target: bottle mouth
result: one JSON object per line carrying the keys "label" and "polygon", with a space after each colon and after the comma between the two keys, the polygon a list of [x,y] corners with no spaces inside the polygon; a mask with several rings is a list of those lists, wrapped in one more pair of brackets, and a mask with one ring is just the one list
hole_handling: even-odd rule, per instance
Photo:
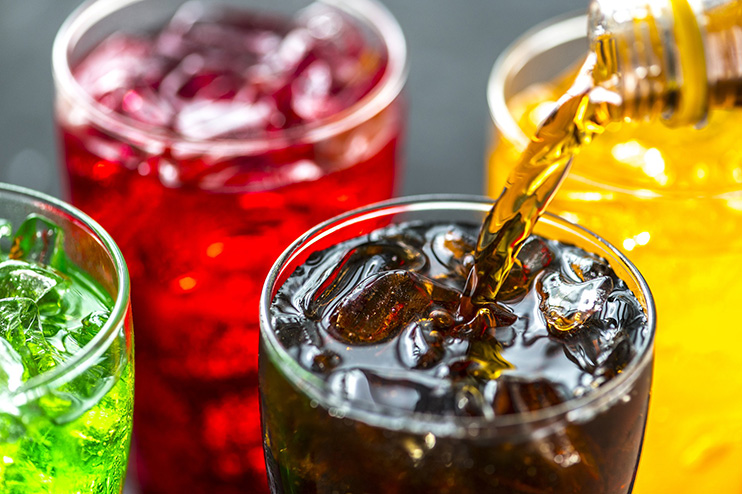
{"label": "bottle mouth", "polygon": [[686,0],[592,0],[589,7],[588,30],[591,51],[598,53],[604,79],[600,84],[616,91],[623,99],[622,111],[624,119],[637,120],[651,120],[659,117],[666,125],[673,127],[704,122],[708,112],[708,89],[703,36],[696,15]]}
{"label": "bottle mouth", "polygon": [[[494,143],[507,143],[515,152],[524,150],[529,141],[526,128],[520,120],[522,115],[517,113],[514,97],[531,87],[551,87],[552,83],[568,73],[564,70],[583,60],[588,49],[587,26],[588,16],[572,14],[556,17],[532,28],[508,46],[497,59],[490,74],[487,87],[487,99],[491,120],[496,138]],[[591,166],[582,166],[585,156],[577,156],[578,167],[573,167],[567,180],[581,190],[592,190],[618,199],[666,201],[670,203],[692,200],[718,200],[724,202],[736,200],[740,184],[729,181],[712,187],[696,187],[692,182],[682,187],[664,187],[648,182],[626,181],[595,174]]]}

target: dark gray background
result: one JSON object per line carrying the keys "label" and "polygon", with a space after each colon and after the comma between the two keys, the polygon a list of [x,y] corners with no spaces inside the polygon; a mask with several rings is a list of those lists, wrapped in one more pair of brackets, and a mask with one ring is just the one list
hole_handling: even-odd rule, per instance
{"label": "dark gray background", "polygon": [[[587,0],[382,0],[396,16],[407,36],[410,59],[410,74],[408,88],[411,104],[407,150],[407,163],[403,193],[449,192],[478,194],[483,192],[483,155],[488,117],[485,95],[486,82],[495,58],[514,39],[526,29],[550,17],[568,12],[586,9]],[[56,195],[61,194],[52,119],[52,86],[50,56],[53,39],[64,18],[79,4],[81,0],[0,0],[0,155],[0,181],[18,184]]]}

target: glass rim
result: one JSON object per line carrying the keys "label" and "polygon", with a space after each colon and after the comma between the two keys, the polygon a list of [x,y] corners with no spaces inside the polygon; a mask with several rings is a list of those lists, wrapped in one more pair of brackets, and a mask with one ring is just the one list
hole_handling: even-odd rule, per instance
{"label": "glass rim", "polygon": [[572,421],[591,416],[626,394],[645,368],[652,363],[656,323],[656,310],[653,296],[644,278],[635,266],[618,249],[601,237],[581,226],[548,212],[539,220],[599,244],[633,277],[646,303],[647,326],[649,334],[646,348],[628,372],[623,372],[593,392],[581,397],[568,400],[558,405],[526,413],[500,416],[490,419],[479,417],[454,417],[403,411],[366,402],[350,402],[328,392],[326,382],[302,367],[277,340],[269,315],[272,300],[271,293],[282,269],[303,246],[332,234],[356,222],[403,212],[416,212],[442,210],[468,210],[486,213],[492,207],[493,199],[481,196],[454,194],[430,194],[398,198],[377,203],[342,214],[313,227],[292,243],[276,260],[264,282],[260,298],[260,339],[281,365],[281,371],[292,384],[316,403],[338,415],[385,428],[413,432],[432,432],[438,435],[466,434],[472,431],[500,430],[519,427],[546,428],[559,425],[563,421]]}
{"label": "glass rim", "polygon": [[144,138],[182,145],[195,152],[216,151],[229,154],[251,155],[285,147],[286,141],[298,140],[303,143],[313,143],[328,139],[354,128],[380,113],[391,105],[401,93],[406,82],[409,70],[406,41],[399,23],[386,7],[376,0],[314,0],[346,12],[378,34],[388,53],[387,67],[383,75],[370,92],[346,109],[317,121],[290,128],[275,135],[236,139],[219,138],[209,139],[190,138],[104,109],[77,81],[68,62],[68,56],[83,34],[104,18],[124,8],[148,0],[87,0],[73,11],[64,22],[55,36],[52,51],[52,74],[57,90],[83,109],[94,124],[121,137],[136,142]]}
{"label": "glass rim", "polygon": [[110,346],[117,335],[118,331],[125,323],[125,319],[128,312],[130,286],[129,273],[122,253],[112,238],[96,221],[74,206],[40,192],[22,187],[0,182],[0,199],[7,194],[18,196],[23,202],[38,201],[52,208],[52,212],[66,214],[88,230],[110,256],[117,274],[117,294],[109,318],[97,334],[76,353],[49,371],[32,377],[15,390],[9,393],[10,398],[15,406],[21,406],[43,395],[48,391],[73,379],[92,365]]}

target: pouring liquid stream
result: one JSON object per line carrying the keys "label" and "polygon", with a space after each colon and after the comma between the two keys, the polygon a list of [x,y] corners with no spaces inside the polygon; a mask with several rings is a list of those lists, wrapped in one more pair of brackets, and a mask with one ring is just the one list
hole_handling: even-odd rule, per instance
{"label": "pouring liquid stream", "polygon": [[590,54],[582,66],[573,84],[557,102],[552,112],[542,123],[523,153],[519,162],[509,174],[505,187],[484,221],[479,236],[475,253],[475,262],[467,284],[467,290],[475,307],[495,300],[506,278],[517,261],[516,257],[569,171],[572,158],[584,145],[588,145],[595,136],[601,134],[609,123],[617,120],[618,110],[622,104],[622,99],[618,94],[596,84],[593,75],[597,58],[594,54]]}

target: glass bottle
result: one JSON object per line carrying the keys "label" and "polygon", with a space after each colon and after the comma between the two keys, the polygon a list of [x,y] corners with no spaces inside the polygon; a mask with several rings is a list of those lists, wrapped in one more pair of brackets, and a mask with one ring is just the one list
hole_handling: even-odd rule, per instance
{"label": "glass bottle", "polygon": [[597,63],[593,75],[597,83],[618,93],[623,98],[622,117],[629,119],[651,119],[659,117],[669,125],[703,124],[710,110],[742,106],[742,0],[592,0],[589,10],[589,36],[591,51],[597,55]]}

